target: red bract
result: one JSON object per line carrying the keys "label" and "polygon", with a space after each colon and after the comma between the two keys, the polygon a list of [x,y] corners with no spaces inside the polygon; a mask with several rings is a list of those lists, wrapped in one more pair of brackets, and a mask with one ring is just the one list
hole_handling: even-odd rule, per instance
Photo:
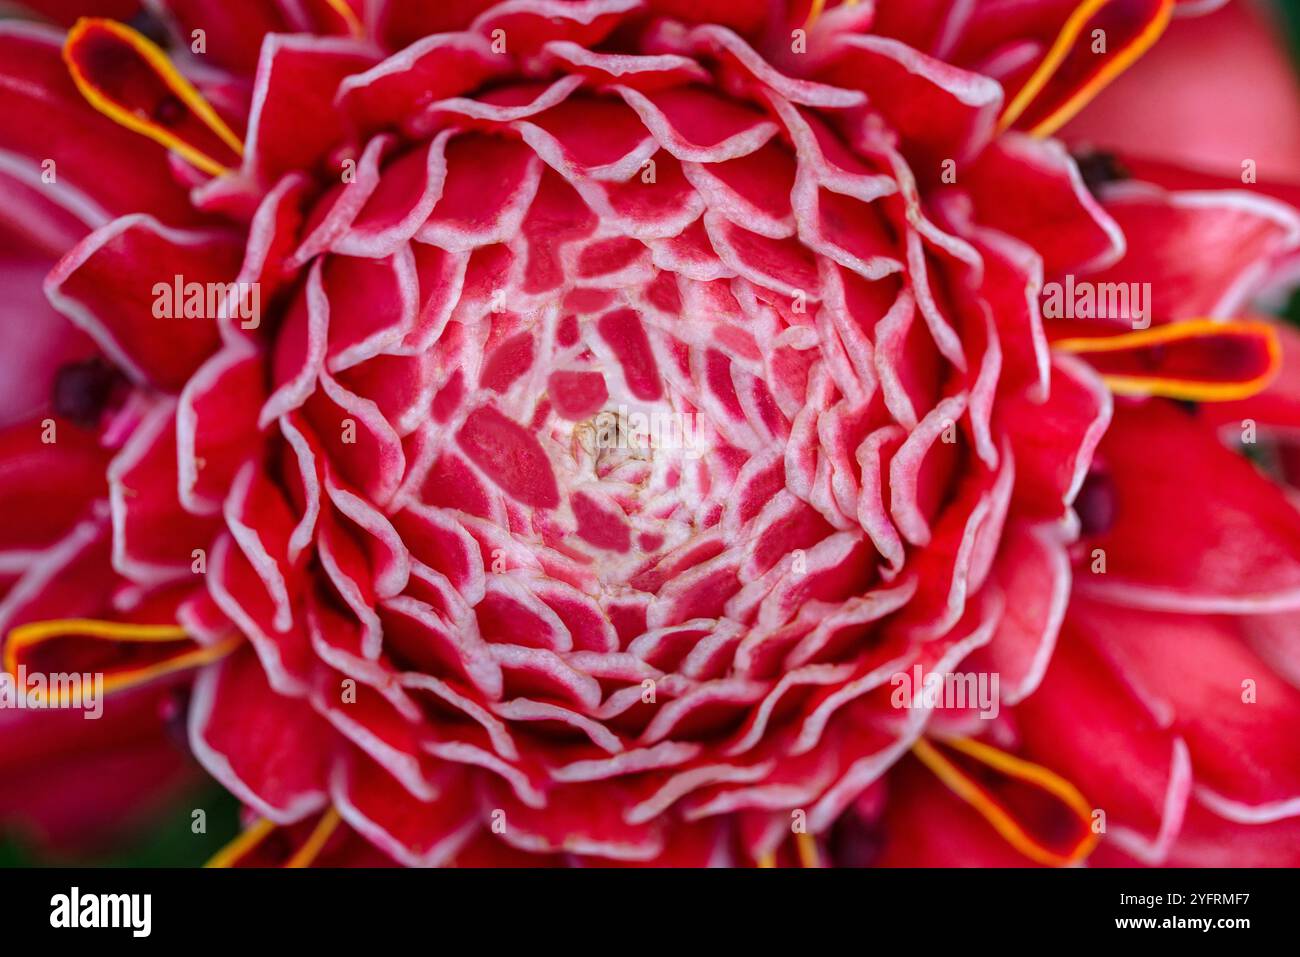
{"label": "red bract", "polygon": [[[400,863],[1074,863],[1095,850],[1154,862],[1254,840],[1294,860],[1300,769],[1286,735],[1300,717],[1294,648],[1277,616],[1300,606],[1300,517],[1281,492],[1213,434],[1217,425],[1293,425],[1296,391],[1271,324],[1229,322],[1300,240],[1300,217],[1279,201],[1237,192],[1170,192],[1110,168],[1088,178],[1049,134],[1161,33],[1173,0],[998,5],[516,0],[434,5],[168,2],[171,57],[118,21],[82,19],[69,32],[4,25],[4,176],[31,261],[60,253],[43,289],[77,331],[24,344],[33,391],[15,397],[3,451],[6,665],[104,671],[111,690],[196,676],[189,701],[189,742],[204,767],[261,818],[221,862],[374,860],[375,850]],[[1042,318],[1045,283],[1150,289],[1146,304]],[[1000,679],[984,708],[898,693],[900,676],[961,673]],[[1238,402],[1200,416],[1170,400]]]}

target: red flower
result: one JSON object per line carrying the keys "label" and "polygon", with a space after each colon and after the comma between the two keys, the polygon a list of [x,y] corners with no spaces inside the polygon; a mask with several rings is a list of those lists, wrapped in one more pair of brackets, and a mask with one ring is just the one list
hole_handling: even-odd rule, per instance
{"label": "red flower", "polygon": [[1279,201],[1238,191],[1169,192],[1095,159],[1083,169],[1049,135],[1156,39],[1173,11],[1173,0],[998,5],[536,0],[415,6],[335,1],[220,3],[166,3],[169,52],[119,20],[79,20],[65,38],[40,26],[2,25],[1,165],[28,274],[57,252],[43,290],[78,333],[24,335],[0,464],[8,670],[98,672],[129,701],[197,672],[187,710],[194,755],[259,817],[221,863],[393,860],[403,863],[1066,863],[1094,859],[1253,861],[1254,847],[1294,861],[1300,770],[1287,735],[1300,714],[1285,614],[1300,605],[1300,517],[1281,490],[1220,442],[1216,429],[1294,425],[1289,343],[1266,321],[1228,322],[1300,241],[1300,216]]}

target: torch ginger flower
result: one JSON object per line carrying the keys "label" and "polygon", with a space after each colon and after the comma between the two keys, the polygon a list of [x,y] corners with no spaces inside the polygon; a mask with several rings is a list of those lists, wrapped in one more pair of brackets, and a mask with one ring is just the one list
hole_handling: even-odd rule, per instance
{"label": "torch ginger flower", "polygon": [[[250,809],[251,825],[215,864],[1038,864],[1300,860],[1297,655],[1285,617],[1300,605],[1300,517],[1284,492],[1220,439],[1239,422],[1295,427],[1294,338],[1241,312],[1300,240],[1300,216],[1280,201],[1244,191],[1179,191],[1080,166],[1050,135],[1156,40],[1171,17],[1206,5],[1172,0],[800,3],[735,0],[469,0],[421,6],[360,0],[164,0],[158,22],[80,19],[68,30],[0,23],[7,265],[28,282],[3,322],[18,346],[1,449],[6,670],[101,670],[122,709],[156,708],[159,688],[183,703],[193,755]],[[999,675],[998,708],[898,706],[893,678],[915,670]],[[1064,280],[1151,291],[1142,310],[1044,319],[1039,294]],[[48,715],[7,716],[0,766],[19,762],[13,742],[40,739]]]}

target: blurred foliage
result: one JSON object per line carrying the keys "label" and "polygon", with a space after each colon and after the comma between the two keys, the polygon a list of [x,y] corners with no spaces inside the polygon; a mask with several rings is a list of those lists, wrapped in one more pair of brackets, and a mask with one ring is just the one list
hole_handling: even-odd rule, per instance
{"label": "blurred foliage", "polygon": [[1289,301],[1283,308],[1281,314],[1288,322],[1300,329],[1300,288],[1296,288],[1291,296]]}
{"label": "blurred foliage", "polygon": [[1272,0],[1287,30],[1293,54],[1300,70],[1300,0]]}
{"label": "blurred foliage", "polygon": [[[223,788],[211,783],[194,795],[159,814],[156,822],[130,841],[127,848],[92,856],[40,855],[14,841],[0,841],[0,867],[84,866],[91,867],[200,867],[232,839],[240,830],[238,801]],[[207,815],[205,834],[192,834],[192,812],[200,807]]]}
{"label": "blurred foliage", "polygon": [[[1277,9],[1280,19],[1287,31],[1298,77],[1300,77],[1300,0],[1273,0],[1273,6]],[[1280,314],[1294,326],[1300,328],[1300,288],[1297,288]]]}

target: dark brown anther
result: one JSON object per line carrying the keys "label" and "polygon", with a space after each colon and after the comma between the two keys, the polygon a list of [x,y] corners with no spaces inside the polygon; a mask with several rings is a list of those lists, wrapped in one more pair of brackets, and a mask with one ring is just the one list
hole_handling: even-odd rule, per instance
{"label": "dark brown anther", "polygon": [[828,841],[831,859],[836,867],[864,868],[873,866],[880,856],[884,845],[884,835],[880,825],[868,821],[855,811],[851,810],[842,816],[833,827]]}
{"label": "dark brown anther", "polygon": [[1104,151],[1092,151],[1077,155],[1075,159],[1085,184],[1094,195],[1105,185],[1109,183],[1123,181],[1131,178],[1131,173],[1115,154]]}
{"label": "dark brown anther", "polygon": [[1092,537],[1105,534],[1113,527],[1117,517],[1119,504],[1115,486],[1110,477],[1100,471],[1093,471],[1085,478],[1074,504],[1074,508],[1079,518],[1081,534],[1085,537]]}
{"label": "dark brown anther", "polygon": [[155,15],[148,10],[143,8],[127,22],[127,25],[140,33],[157,45],[165,49],[169,46],[171,38],[164,23]]}
{"label": "dark brown anther", "polygon": [[86,428],[94,428],[98,423],[119,379],[119,373],[103,359],[95,358],[83,361],[65,364],[57,370],[53,384],[52,403],[56,414]]}

